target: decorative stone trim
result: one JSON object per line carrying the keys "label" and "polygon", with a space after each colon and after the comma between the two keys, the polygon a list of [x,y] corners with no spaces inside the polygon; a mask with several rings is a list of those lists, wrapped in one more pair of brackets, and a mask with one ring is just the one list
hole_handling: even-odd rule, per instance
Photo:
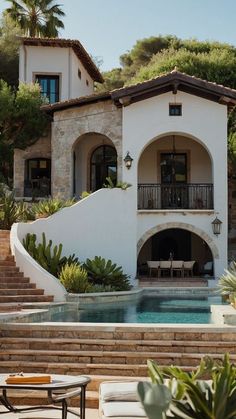
{"label": "decorative stone trim", "polygon": [[218,249],[213,240],[209,235],[202,230],[197,227],[190,224],[179,222],[170,222],[159,225],[158,225],[152,228],[145,233],[143,235],[139,240],[137,244],[137,253],[139,254],[140,251],[145,242],[151,237],[155,234],[162,231],[167,229],[178,228],[190,231],[190,232],[194,233],[202,238],[208,245],[211,250],[214,259],[219,259],[219,253]]}

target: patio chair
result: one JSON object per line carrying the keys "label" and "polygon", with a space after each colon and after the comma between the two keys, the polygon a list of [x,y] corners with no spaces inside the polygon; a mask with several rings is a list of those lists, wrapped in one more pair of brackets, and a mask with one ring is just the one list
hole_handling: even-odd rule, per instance
{"label": "patio chair", "polygon": [[159,271],[160,277],[162,274],[163,271],[163,274],[167,272],[171,277],[171,265],[172,261],[160,261]]}
{"label": "patio chair", "polygon": [[183,267],[184,275],[184,277],[186,272],[187,276],[193,276],[193,269],[195,262],[196,261],[184,261],[183,263]]}
{"label": "patio chair", "polygon": [[122,382],[108,381],[100,383],[99,394],[99,418],[102,419],[117,418],[128,419],[147,418],[143,408],[139,400],[137,390],[137,386],[138,382]]}
{"label": "patio chair", "polygon": [[149,278],[151,275],[153,270],[157,272],[157,276],[158,276],[158,272],[160,263],[159,261],[147,261],[148,268],[149,274]]}
{"label": "patio chair", "polygon": [[176,272],[176,277],[179,272],[182,278],[184,275],[184,261],[180,260],[176,260],[174,261],[173,259],[171,266],[171,277],[173,277],[173,273]]}

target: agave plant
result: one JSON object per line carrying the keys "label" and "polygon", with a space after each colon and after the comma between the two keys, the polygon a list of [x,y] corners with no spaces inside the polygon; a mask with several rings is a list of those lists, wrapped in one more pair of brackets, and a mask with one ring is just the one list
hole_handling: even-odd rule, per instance
{"label": "agave plant", "polygon": [[219,281],[219,287],[222,294],[229,294],[236,293],[236,263],[232,261],[228,270],[225,270],[225,274],[223,274]]}
{"label": "agave plant", "polygon": [[49,199],[40,201],[40,202],[33,205],[32,208],[33,212],[35,213],[36,217],[45,217],[45,218],[55,213],[65,207],[68,207],[72,205],[76,202],[74,198],[73,198],[69,200],[62,200],[58,198],[52,198],[54,199]]}
{"label": "agave plant", "polygon": [[89,259],[88,258],[84,264],[84,267],[88,273],[89,278],[94,284],[98,284],[107,286],[109,285],[113,287],[115,291],[129,290],[130,286],[127,275],[124,274],[121,266],[118,266],[110,260],[106,260],[100,256],[96,256],[93,260]]}
{"label": "agave plant", "polygon": [[15,201],[13,193],[4,193],[0,199],[0,210],[1,214],[0,219],[0,228],[8,230],[11,229],[12,224],[16,222],[23,221],[31,220],[35,218],[34,217],[30,209],[27,205],[27,204],[22,201],[18,202]]}
{"label": "agave plant", "polygon": [[115,188],[119,188],[123,190],[125,190],[132,186],[130,183],[119,181],[116,183],[115,184],[111,178],[112,177],[106,177],[106,183],[104,183],[103,187],[106,188],[112,189]]}
{"label": "agave plant", "polygon": [[[236,367],[230,363],[228,354],[226,354],[222,363],[214,362],[211,358],[207,357],[201,361],[200,365],[195,373],[190,373],[184,372],[181,368],[171,367],[167,367],[160,370],[153,361],[148,361],[148,368],[153,383],[138,383],[138,393],[147,415],[151,419],[169,419],[173,418],[180,419],[236,419]],[[168,384],[164,384],[164,378],[168,378]],[[204,379],[207,375],[211,379],[207,381]]]}

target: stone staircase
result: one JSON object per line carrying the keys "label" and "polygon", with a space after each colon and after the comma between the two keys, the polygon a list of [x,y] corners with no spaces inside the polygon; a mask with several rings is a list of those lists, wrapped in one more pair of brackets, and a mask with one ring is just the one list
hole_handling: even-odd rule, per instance
{"label": "stone staircase", "polygon": [[[147,375],[147,369],[146,365],[147,359],[153,359],[160,365],[177,365],[182,367],[186,370],[192,370],[197,366],[204,355],[209,354],[215,359],[222,359],[224,352],[229,352],[232,361],[236,362],[236,327],[220,328],[213,326],[191,326],[187,328],[182,326],[128,325],[118,326],[114,325],[66,324],[5,324],[1,325],[0,350],[0,373],[10,373],[15,372],[57,374],[86,375],[91,376],[92,380],[88,388],[88,407],[98,407],[98,389],[101,381],[112,379],[130,380],[145,379]],[[29,403],[31,399],[26,399],[27,393],[16,400],[18,404]],[[40,394],[34,393],[35,400],[39,398]],[[18,394],[14,394],[15,400]]]}
{"label": "stone staircase", "polygon": [[52,302],[53,300],[53,296],[44,296],[44,289],[37,289],[35,284],[30,282],[29,278],[25,277],[16,265],[14,258],[10,253],[9,236],[11,232],[4,230],[0,230],[0,312],[17,310],[18,311],[23,303]]}

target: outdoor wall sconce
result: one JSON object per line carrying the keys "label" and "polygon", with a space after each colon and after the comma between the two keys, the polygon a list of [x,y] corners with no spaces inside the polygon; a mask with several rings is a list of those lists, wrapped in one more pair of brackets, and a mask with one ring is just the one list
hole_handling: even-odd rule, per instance
{"label": "outdoor wall sconce", "polygon": [[124,160],[126,168],[129,169],[131,168],[133,159],[130,155],[129,152],[127,152],[125,157]]}
{"label": "outdoor wall sconce", "polygon": [[217,217],[212,221],[211,225],[212,223],[212,229],[214,234],[218,236],[221,232],[221,227],[222,223]]}

